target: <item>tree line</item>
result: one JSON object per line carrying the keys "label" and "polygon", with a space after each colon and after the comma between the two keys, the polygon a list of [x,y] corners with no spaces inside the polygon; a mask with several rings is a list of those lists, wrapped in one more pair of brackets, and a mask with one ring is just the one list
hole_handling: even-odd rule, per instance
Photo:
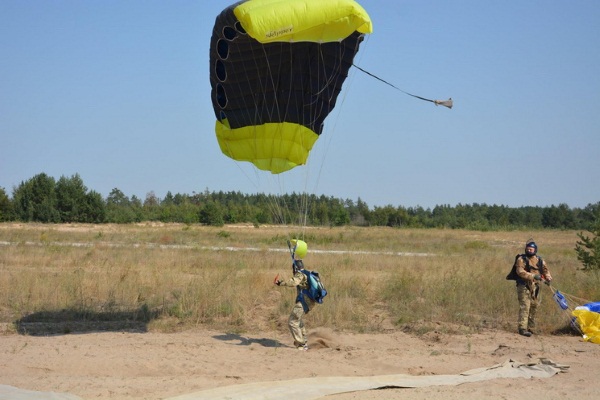
{"label": "tree line", "polygon": [[345,225],[488,230],[501,229],[561,229],[592,230],[600,217],[600,201],[582,208],[571,208],[565,204],[541,207],[537,206],[510,207],[502,205],[473,204],[439,205],[432,208],[395,206],[391,205],[370,207],[359,198],[355,201],[322,195],[318,196],[299,193],[278,195],[256,194],[244,194],[240,192],[208,192],[185,194],[173,194],[169,191],[162,200],[150,191],[143,200],[134,195],[128,196],[115,187],[105,199],[96,191],[88,189],[78,174],[68,177],[62,176],[57,180],[43,172],[14,187],[11,196],[0,186],[0,221],[11,221],[53,223],[128,223],[148,221],[173,222],[192,224],[197,223],[216,226],[232,223],[275,224],[295,224],[300,223],[313,226],[341,226]]}

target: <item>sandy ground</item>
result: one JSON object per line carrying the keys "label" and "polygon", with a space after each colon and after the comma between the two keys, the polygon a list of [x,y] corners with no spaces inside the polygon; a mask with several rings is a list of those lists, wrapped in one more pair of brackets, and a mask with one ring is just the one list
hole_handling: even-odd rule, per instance
{"label": "sandy ground", "polygon": [[31,390],[71,393],[85,399],[103,398],[126,399],[163,399],[221,386],[312,377],[405,374],[416,375],[457,374],[471,369],[491,366],[511,359],[522,362],[534,362],[542,358],[571,366],[567,372],[543,379],[503,379],[452,386],[421,388],[372,390],[326,396],[330,400],[367,399],[564,399],[568,398],[597,399],[600,385],[597,378],[600,367],[600,345],[584,342],[577,336],[540,335],[528,338],[501,331],[489,331],[468,335],[445,335],[441,326],[439,331],[417,336],[397,331],[378,334],[353,334],[314,328],[310,334],[310,351],[302,352],[291,347],[289,335],[271,332],[239,335],[200,329],[176,333],[95,332],[47,336],[31,336],[6,332],[0,336],[0,384]]}

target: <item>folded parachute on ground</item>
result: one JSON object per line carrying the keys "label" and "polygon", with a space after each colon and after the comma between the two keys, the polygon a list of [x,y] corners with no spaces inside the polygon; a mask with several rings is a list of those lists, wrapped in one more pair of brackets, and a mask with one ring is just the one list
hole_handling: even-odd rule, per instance
{"label": "folded parachute on ground", "polygon": [[372,32],[371,20],[365,10],[353,0],[245,0],[232,5],[221,12],[216,18],[210,45],[210,70],[211,96],[216,119],[216,134],[222,153],[235,160],[252,162],[258,169],[280,173],[305,163],[309,153],[323,129],[324,120],[334,107],[342,86],[365,34]]}

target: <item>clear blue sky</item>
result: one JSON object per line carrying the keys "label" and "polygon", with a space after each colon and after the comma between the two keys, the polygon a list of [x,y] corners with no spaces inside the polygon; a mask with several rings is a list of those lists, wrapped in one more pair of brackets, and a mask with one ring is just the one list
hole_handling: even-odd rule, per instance
{"label": "clear blue sky", "polygon": [[303,191],[357,201],[359,197],[371,207],[389,205],[408,207],[481,203],[515,206],[546,206],[564,203],[577,208],[600,200],[600,1],[568,1],[561,0],[527,1],[405,1],[359,0],[374,22],[374,33],[368,37],[356,59],[356,64],[409,92],[428,98],[455,100],[452,110],[414,99],[352,69],[334,112],[327,118],[325,131],[312,152],[309,165],[276,177],[227,158],[220,152],[214,133],[214,116],[210,100],[208,49],[215,17],[230,1],[31,1],[1,0],[0,5],[0,185],[10,194],[19,183],[43,172],[55,178],[79,174],[88,188],[107,196],[114,187],[143,199],[151,190],[161,199],[167,192],[238,191],[245,193]]}

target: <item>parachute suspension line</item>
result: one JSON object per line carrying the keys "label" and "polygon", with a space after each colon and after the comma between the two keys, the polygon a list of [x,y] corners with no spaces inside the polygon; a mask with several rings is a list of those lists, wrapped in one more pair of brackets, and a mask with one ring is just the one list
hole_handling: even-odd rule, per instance
{"label": "parachute suspension line", "polygon": [[[254,93],[252,105],[243,98],[245,108],[244,112],[248,115],[248,120],[257,121],[260,114],[259,109],[261,101],[264,105],[266,101],[265,90]],[[272,215],[281,223],[285,223],[286,216],[276,196],[266,192],[264,195],[267,201],[268,208]],[[250,176],[240,163],[236,163],[237,167],[252,184],[258,192],[265,190],[265,186],[260,181],[267,179],[255,165],[253,165],[254,179]],[[269,86],[275,87],[270,70],[270,65],[268,65],[269,71],[267,75],[271,79],[270,82],[261,79],[260,74],[257,78],[262,80],[258,83],[258,86],[265,88]],[[243,64],[243,72],[246,77],[246,81],[250,81],[251,77],[248,71],[253,67]],[[251,57],[254,62],[254,68],[258,68],[257,57]],[[237,85],[239,93],[243,90],[239,82]],[[254,138],[256,139],[257,126],[253,129],[255,133]],[[276,105],[275,112],[280,108]],[[262,97],[257,97],[260,96],[262,91]],[[259,145],[255,142],[255,146]],[[262,54],[265,54],[263,49]],[[252,77],[253,80],[257,77]]]}
{"label": "parachute suspension line", "polygon": [[[273,95],[274,106],[272,110],[268,110],[271,120],[282,121],[284,117],[281,112],[283,111],[284,116],[287,112],[287,110],[281,110],[278,96],[276,94],[281,89],[277,87],[281,83],[275,81],[274,76],[273,69],[269,60],[266,49],[262,48],[263,55],[267,63],[268,69],[268,81],[265,85],[265,90],[263,90],[264,104],[267,104],[266,97],[270,90],[276,95]],[[268,195],[272,202],[272,212],[278,220],[277,223],[287,225],[287,217],[285,201],[283,197],[284,191],[282,188],[282,177],[278,176],[270,176],[269,178],[274,179],[277,183],[277,187],[278,189],[275,194]],[[276,139],[274,135],[272,146],[275,146]],[[273,114],[277,114],[277,118],[273,118]],[[280,43],[280,47],[284,46]]]}
{"label": "parachute suspension line", "polygon": [[[562,292],[557,289],[551,285],[548,286],[553,293],[553,299],[564,312],[563,314],[570,325],[582,335],[584,334],[578,324],[574,322],[573,312],[575,308],[582,305],[586,303],[590,303],[590,301]],[[570,305],[573,304],[574,306]]]}
{"label": "parachute suspension line", "polygon": [[[315,185],[315,191],[324,167],[324,161],[330,148],[333,139],[337,130],[337,125],[339,121],[342,109],[349,91],[349,87],[352,85],[354,78],[354,73],[350,78],[350,74],[345,80],[345,89],[340,92],[340,96],[338,96],[339,105],[336,105],[335,113],[330,114],[329,118],[333,119],[330,124],[327,125],[331,127],[327,131],[322,157],[321,163],[318,169],[316,182]],[[361,45],[365,46],[369,39],[369,35],[362,35],[364,40],[358,42],[353,50],[355,54],[359,54],[358,49]],[[341,65],[346,49],[345,47],[339,49],[338,58],[339,62],[337,69],[341,69]],[[364,52],[359,55],[361,58]],[[321,56],[322,61],[325,58]]]}
{"label": "parachute suspension line", "polygon": [[360,67],[355,64],[352,65],[362,72],[382,82],[403,93],[416,98],[422,100],[434,103],[436,106],[441,105],[451,109],[453,106],[453,101],[451,97],[447,100],[435,100],[429,99],[419,96],[412,94],[401,89],[381,78],[367,71]]}
{"label": "parachute suspension line", "polygon": [[[276,121],[286,121],[289,110],[287,106],[281,106],[279,97],[276,93],[288,91],[288,99],[284,100],[284,104],[289,104],[289,100],[291,96],[291,87],[287,88],[279,87],[282,83],[281,80],[277,82],[275,81],[270,64],[269,65],[269,75],[271,80],[272,90],[274,94],[273,97],[275,100],[274,111],[277,115]],[[286,192],[285,180],[286,178],[285,174],[279,174],[273,177],[277,181],[279,206],[280,214],[280,223],[287,225],[291,218],[290,209],[285,196]],[[283,51],[284,46],[290,46],[286,43],[280,43],[280,64],[282,64],[284,55],[288,55],[290,64],[293,57],[291,47],[288,52]],[[290,70],[288,80],[291,86],[293,70]],[[265,58],[268,60],[265,49]]]}
{"label": "parachute suspension line", "polygon": [[[340,49],[334,66],[329,75],[326,66],[325,56],[323,52],[323,43],[318,48],[319,51],[316,69],[316,77],[309,76],[310,81],[310,88],[322,81],[322,85],[313,95],[313,101],[309,102],[309,107],[313,108],[318,102],[318,97],[326,97],[329,103],[335,94],[337,82],[336,78],[340,69],[344,50]],[[301,196],[300,212],[300,225],[303,229],[302,238],[308,222],[308,217],[312,202],[312,195],[315,194],[318,187],[328,146],[326,145],[319,162],[315,165],[315,152],[312,152],[307,160],[307,164],[304,189]],[[313,167],[316,167],[316,178],[310,189],[308,186],[310,169],[308,163]],[[313,119],[309,124],[313,127],[320,116],[321,110],[312,110],[308,115],[312,115]],[[325,143],[330,143],[332,137],[328,137]],[[323,127],[315,127],[318,129]],[[321,135],[325,132],[321,131]]]}
{"label": "parachute suspension line", "polygon": [[[255,188],[258,191],[260,187],[260,177],[258,174],[258,170],[255,166],[253,169],[254,173],[254,180],[250,175],[243,167],[241,163],[235,163],[237,167],[243,174],[246,178]],[[258,108],[257,101],[256,97],[253,97],[254,101],[253,104],[249,104],[243,96],[242,99],[244,102],[245,109],[244,111],[248,117],[248,120],[257,120]],[[244,63],[243,71],[246,77],[246,81],[250,79],[247,67]],[[243,90],[241,84],[241,80],[238,80],[237,85],[237,89],[240,94]],[[252,57],[252,60],[254,60],[255,68],[257,68],[258,64],[256,60],[256,57]],[[228,149],[229,147],[229,142],[224,142]],[[232,40],[238,40],[236,38]],[[252,116],[252,110],[254,111]],[[253,49],[253,53],[255,52]],[[258,78],[260,79],[260,75]]]}
{"label": "parachute suspension line", "polygon": [[[288,204],[289,209],[293,209],[296,214],[294,220],[300,230],[296,238],[304,238],[305,231],[308,223],[308,217],[311,205],[311,192],[308,187],[311,169],[314,165],[314,153],[311,153],[307,159],[304,166],[297,167],[297,173],[302,175],[303,186],[298,193],[294,190],[295,195],[290,199],[294,201],[294,204]],[[320,110],[316,108],[319,103],[319,97],[328,88],[330,80],[327,80],[327,82],[315,92],[311,93],[312,97],[309,101],[305,103],[305,107],[310,108],[303,115],[302,125],[307,126],[313,126],[318,131],[319,127],[314,124],[318,119]],[[306,66],[309,73],[301,76],[307,80],[304,87],[311,88],[316,87],[321,80],[321,74],[327,73],[324,64],[323,58],[320,54],[315,64]],[[290,66],[296,60],[290,51]],[[290,96],[293,95],[290,90]],[[292,82],[291,76],[289,81]]]}
{"label": "parachute suspension line", "polygon": [[[286,182],[291,183],[289,173],[277,174],[264,174],[258,168],[254,167],[255,176],[258,182],[262,179],[269,182],[270,193],[265,193],[265,197],[268,203],[268,208],[276,223],[286,225],[299,225],[306,227],[308,211],[306,205],[307,201],[305,191],[300,194],[300,200],[296,200],[296,197],[291,197],[296,204],[291,204],[286,193]],[[269,58],[265,49],[263,47],[258,55],[252,59],[264,58],[267,63],[266,79],[260,81],[259,85],[264,89],[254,95],[254,105],[248,106],[248,110],[255,110],[255,117],[251,119],[256,121],[256,127],[264,122],[259,121],[257,117],[260,113],[259,107],[263,107],[267,102],[267,93],[275,93],[288,92],[288,101],[283,102],[289,104],[292,94],[291,87],[281,88],[281,82],[274,79],[275,75]],[[279,102],[283,100],[276,95],[272,96],[273,107],[265,109],[271,120],[285,121],[290,110]],[[287,61],[291,64],[294,59],[293,48],[288,51],[280,51],[281,57],[290,57]],[[288,80],[291,86],[294,70],[290,70],[290,76]],[[293,217],[292,212],[298,210],[299,216]],[[282,49],[289,44],[281,43]],[[277,137],[273,137],[273,147],[275,143]],[[245,64],[244,73],[248,76]],[[258,68],[256,61],[253,67]],[[264,185],[260,185],[264,191]],[[294,238],[289,235],[289,239]]]}
{"label": "parachute suspension line", "polygon": [[[575,306],[580,306],[587,303],[589,303],[592,301],[581,298],[575,296],[570,294],[565,293],[561,291],[550,285],[549,286],[553,293],[559,293],[570,303],[575,304]],[[574,307],[570,307],[568,308],[573,308],[574,310]]]}
{"label": "parachute suspension line", "polygon": [[[296,234],[291,234],[297,236],[296,238],[304,239],[304,235],[307,224],[308,208],[307,202],[308,194],[306,189],[309,179],[309,163],[312,164],[310,155],[306,158],[305,165],[298,167],[298,173],[303,172],[303,186],[298,195],[298,197],[294,196],[289,199],[300,203],[288,205],[288,210],[293,209],[295,212],[294,220],[300,231]],[[310,107],[311,111],[307,115],[313,115],[312,111],[315,106],[315,102],[309,102],[311,103],[304,105]],[[296,58],[291,50],[289,64],[293,65]],[[302,123],[306,126],[312,126],[314,121],[304,121],[304,115]],[[311,87],[312,74],[308,73],[308,78],[307,87]],[[292,84],[292,74],[294,74],[294,68],[290,68],[290,75],[289,80],[291,86]],[[292,87],[290,87],[289,94],[290,99],[292,96]],[[291,192],[296,193],[296,189]]]}

